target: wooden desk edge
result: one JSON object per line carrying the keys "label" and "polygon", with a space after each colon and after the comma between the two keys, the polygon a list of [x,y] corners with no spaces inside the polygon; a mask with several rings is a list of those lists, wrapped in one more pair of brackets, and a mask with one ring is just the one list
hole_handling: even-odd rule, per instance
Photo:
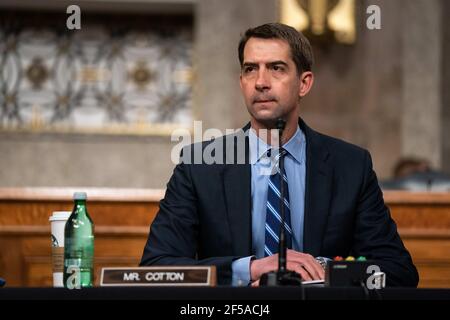
{"label": "wooden desk edge", "polygon": [[63,188],[31,187],[26,187],[24,188],[0,188],[0,201],[5,200],[41,201],[46,201],[50,200],[57,201],[72,201],[73,193],[77,191],[87,192],[88,200],[95,201],[134,202],[158,202],[164,197],[165,189],[135,189],[113,188],[72,187]]}

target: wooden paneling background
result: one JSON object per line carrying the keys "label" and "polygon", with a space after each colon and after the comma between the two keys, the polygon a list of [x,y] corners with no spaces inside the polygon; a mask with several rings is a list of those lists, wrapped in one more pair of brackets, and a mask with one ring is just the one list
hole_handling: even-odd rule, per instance
{"label": "wooden paneling background", "polygon": [[[52,286],[50,225],[48,220],[53,211],[72,210],[71,196],[75,190],[68,188],[25,188],[15,189],[0,189],[0,277],[6,278],[8,286]],[[164,190],[132,189],[97,189],[83,188],[88,194],[88,210],[95,224],[95,264],[97,280],[101,268],[107,266],[136,266],[139,262],[151,223],[158,209],[158,203],[164,194]],[[450,287],[450,194],[394,192],[385,192],[385,200],[397,225],[406,246],[410,251],[420,274],[420,287]]]}

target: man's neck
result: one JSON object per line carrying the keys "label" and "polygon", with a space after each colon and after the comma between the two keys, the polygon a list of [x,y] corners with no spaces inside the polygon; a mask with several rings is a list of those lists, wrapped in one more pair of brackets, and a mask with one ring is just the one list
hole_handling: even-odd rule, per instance
{"label": "man's neck", "polygon": [[[252,119],[251,120],[251,125],[252,129],[256,132],[256,135],[269,145],[278,145],[278,135],[271,135],[271,130],[276,130],[275,124],[263,124]],[[298,126],[298,118],[287,120],[285,128],[283,131],[282,139],[282,146],[293,137],[297,130]]]}

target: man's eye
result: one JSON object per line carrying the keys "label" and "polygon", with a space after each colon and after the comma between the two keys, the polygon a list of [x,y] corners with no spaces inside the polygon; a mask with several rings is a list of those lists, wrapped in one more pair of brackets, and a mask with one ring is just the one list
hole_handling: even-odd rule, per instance
{"label": "man's eye", "polygon": [[283,71],[284,70],[282,66],[279,66],[275,65],[274,67],[273,65],[273,70],[276,71]]}
{"label": "man's eye", "polygon": [[245,67],[244,69],[244,73],[248,73],[253,71],[254,69],[254,67]]}

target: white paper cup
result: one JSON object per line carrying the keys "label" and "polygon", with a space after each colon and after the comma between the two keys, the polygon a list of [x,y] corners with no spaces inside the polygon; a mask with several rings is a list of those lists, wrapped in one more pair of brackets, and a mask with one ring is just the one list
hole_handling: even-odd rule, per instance
{"label": "white paper cup", "polygon": [[63,279],[64,257],[64,234],[65,224],[71,213],[72,212],[66,211],[58,211],[53,213],[53,215],[49,219],[51,226],[52,253],[53,282],[53,287],[63,287]]}

